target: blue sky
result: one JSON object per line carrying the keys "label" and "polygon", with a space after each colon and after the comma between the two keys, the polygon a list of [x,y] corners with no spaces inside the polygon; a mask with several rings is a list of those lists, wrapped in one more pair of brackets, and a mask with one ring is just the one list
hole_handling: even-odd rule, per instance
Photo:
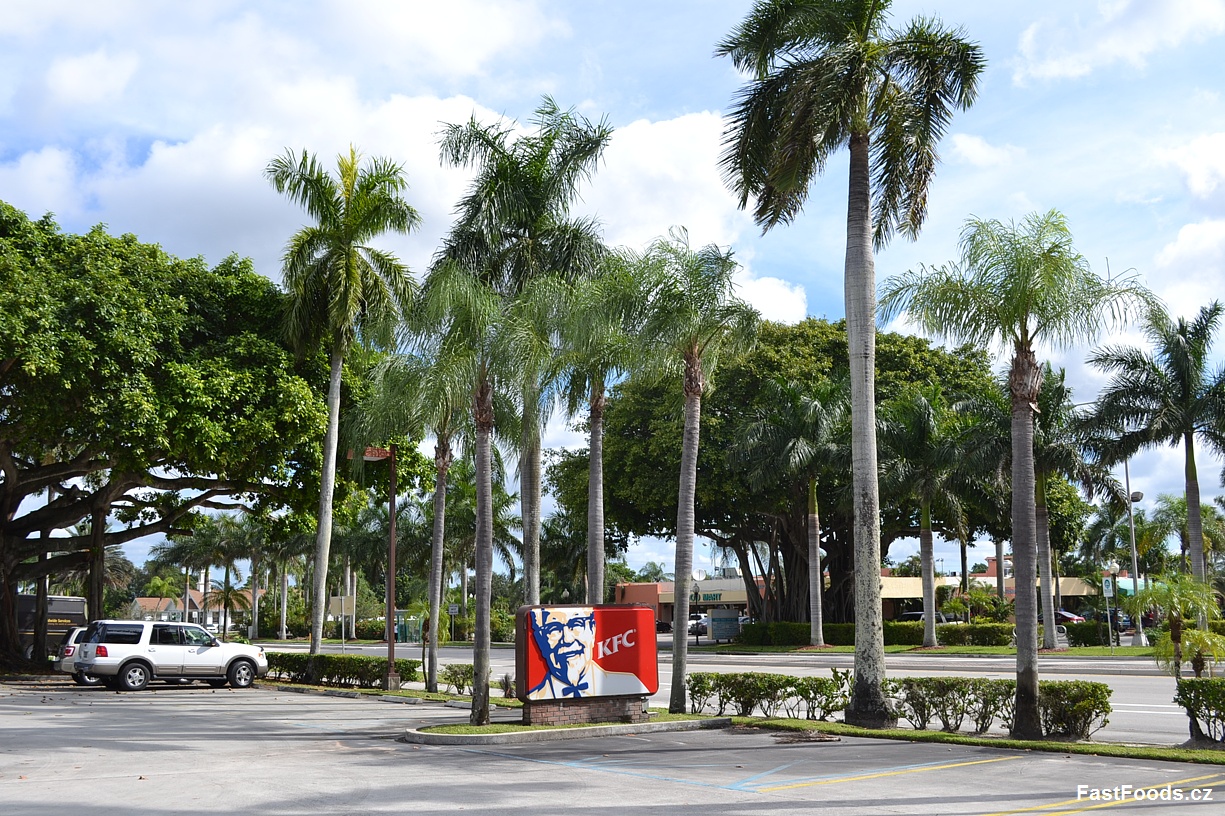
{"label": "blue sky", "polygon": [[[762,236],[724,188],[716,166],[724,111],[742,79],[713,49],[751,6],[726,0],[583,2],[532,0],[408,2],[110,3],[15,0],[0,18],[0,197],[36,216],[51,210],[67,230],[79,231],[101,222],[177,253],[216,261],[233,251],[252,257],[262,273],[277,279],[283,242],[303,220],[261,177],[266,162],[287,147],[311,150],[327,160],[350,144],[404,163],[424,225],[420,233],[386,243],[416,269],[422,269],[444,231],[467,176],[439,165],[435,136],[442,123],[504,116],[524,122],[545,94],[617,129],[603,167],[585,192],[581,211],[598,215],[610,243],[638,246],[682,224],[695,242],[731,245],[744,265],[740,291],[770,319],[841,318],[846,188],[845,155],[835,158],[794,224]],[[1225,48],[1225,0],[895,1],[891,19],[898,25],[917,15],[937,16],[982,45],[989,62],[975,107],[956,117],[941,148],[943,162],[931,192],[929,220],[918,242],[897,241],[877,257],[877,278],[955,257],[958,232],[967,216],[1009,219],[1056,207],[1068,216],[1078,247],[1098,272],[1135,270],[1176,314],[1191,315],[1222,291],[1225,280]],[[1148,496],[1180,492],[1181,452],[1169,449],[1140,455],[1132,464],[1133,486]],[[1088,348],[1051,354],[1068,369],[1079,399],[1091,400],[1104,381],[1081,363]],[[671,559],[671,543],[649,542],[631,552],[630,564]],[[1207,497],[1217,494],[1218,461],[1201,455],[1201,480]],[[552,444],[582,444],[560,421],[550,431]],[[899,559],[915,548],[905,543],[893,547]],[[953,563],[953,547],[936,554]],[[1129,333],[1102,341],[1139,340]]]}

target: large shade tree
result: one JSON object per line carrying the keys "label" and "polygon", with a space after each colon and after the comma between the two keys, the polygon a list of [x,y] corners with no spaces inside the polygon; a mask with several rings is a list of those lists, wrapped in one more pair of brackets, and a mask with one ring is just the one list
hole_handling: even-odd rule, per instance
{"label": "large shade tree", "polygon": [[728,119],[721,165],[743,208],[753,202],[755,220],[765,229],[790,222],[802,209],[810,185],[837,151],[849,149],[850,161],[844,284],[851,374],[852,458],[855,525],[856,670],[848,723],[881,727],[896,719],[881,687],[884,676],[883,624],[879,585],[880,527],[875,428],[875,280],[873,250],[885,245],[895,231],[915,239],[925,220],[929,187],[938,161],[937,147],[955,111],[972,105],[984,59],[978,46],[935,20],[916,18],[898,30],[887,27],[889,0],[762,0],[716,49],[751,77],[738,95]]}
{"label": "large shade tree", "polygon": [[1115,462],[1124,460],[1143,448],[1166,445],[1183,447],[1190,569],[1197,580],[1204,581],[1205,573],[1201,503],[1196,454],[1197,440],[1219,454],[1225,450],[1225,369],[1211,369],[1211,347],[1224,307],[1218,302],[1212,302],[1193,319],[1172,319],[1162,308],[1151,309],[1144,324],[1144,333],[1153,347],[1151,351],[1125,346],[1107,346],[1090,355],[1090,363],[1113,376],[1097,400],[1094,423],[1098,431],[1112,435],[1115,440],[1108,453]]}
{"label": "large shade tree", "polygon": [[1018,738],[1039,738],[1042,732],[1038,709],[1037,627],[1036,540],[1034,410],[1038,402],[1043,370],[1035,354],[1040,343],[1063,349],[1091,339],[1106,328],[1123,322],[1131,311],[1152,297],[1134,278],[1101,279],[1075,250],[1065,217],[1055,210],[1027,215],[1021,223],[970,218],[961,233],[961,262],[911,270],[887,281],[881,297],[882,316],[887,320],[904,311],[920,330],[938,337],[1012,351],[1008,382],[1011,408],[1012,537],[1016,593],[1017,663],[1016,713],[1011,731]]}
{"label": "large shade tree", "polygon": [[684,397],[684,424],[676,524],[674,630],[670,712],[683,713],[686,709],[687,632],[692,568],[701,401],[722,358],[749,349],[755,339],[759,317],[754,309],[734,295],[733,275],[739,267],[729,253],[713,245],[693,250],[683,230],[676,230],[669,240],[655,241],[639,263],[641,273],[648,278],[651,293],[641,334],[646,364],[658,376],[678,379]]}
{"label": "large shade tree", "polygon": [[337,175],[330,175],[312,153],[287,151],[270,162],[264,172],[275,188],[305,209],[316,222],[297,231],[288,242],[283,259],[283,281],[290,298],[285,316],[285,333],[301,354],[322,346],[328,356],[327,421],[322,456],[311,626],[311,654],[319,652],[327,600],[327,569],[331,538],[341,394],[341,378],[346,356],[355,342],[390,346],[394,330],[413,291],[414,283],[406,267],[387,251],[371,246],[369,242],[388,232],[407,234],[419,224],[419,214],[401,197],[408,184],[402,167],[384,158],[375,158],[365,164],[354,146],[348,152],[337,157]]}

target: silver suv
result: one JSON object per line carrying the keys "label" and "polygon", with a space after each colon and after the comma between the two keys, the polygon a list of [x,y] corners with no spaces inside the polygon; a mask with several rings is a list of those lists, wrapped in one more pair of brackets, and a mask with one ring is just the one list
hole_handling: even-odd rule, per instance
{"label": "silver suv", "polygon": [[185,681],[201,679],[216,688],[228,684],[235,688],[246,688],[269,671],[263,648],[219,640],[198,625],[174,622],[118,620],[93,621],[82,638],[75,669],[81,673],[100,677],[111,686],[125,690],[143,689],[151,679]]}

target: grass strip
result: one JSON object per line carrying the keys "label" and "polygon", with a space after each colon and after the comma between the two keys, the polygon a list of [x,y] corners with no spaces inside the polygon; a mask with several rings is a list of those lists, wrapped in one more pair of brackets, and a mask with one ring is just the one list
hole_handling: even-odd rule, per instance
{"label": "grass strip", "polygon": [[878,730],[862,728],[843,723],[780,718],[767,720],[759,718],[738,716],[732,718],[735,725],[785,731],[816,731],[832,735],[973,746],[1057,753],[1220,765],[1225,765],[1225,750],[1181,748],[1175,747],[1089,742],[1071,742],[1048,740],[1016,740],[1005,737],[895,728]]}
{"label": "grass strip", "polygon": [[[448,724],[424,727],[418,730],[426,733],[464,735],[498,734],[534,731],[546,731],[577,728],[588,728],[606,726],[624,725],[627,723],[613,722],[605,723],[583,723],[548,726],[542,725],[525,725],[514,723],[493,723],[477,726],[466,724]],[[649,723],[711,719],[709,715],[674,714],[664,713],[652,713]]]}

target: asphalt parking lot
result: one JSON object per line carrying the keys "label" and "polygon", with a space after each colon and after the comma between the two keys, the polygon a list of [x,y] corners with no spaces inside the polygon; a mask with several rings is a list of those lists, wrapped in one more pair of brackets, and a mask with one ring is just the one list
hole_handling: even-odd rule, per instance
{"label": "asphalt parking lot", "polygon": [[1064,814],[1088,812],[1218,814],[1225,799],[1225,767],[857,739],[829,742],[749,729],[594,738],[511,746],[418,746],[396,741],[406,728],[432,721],[467,719],[463,710],[277,692],[270,688],[236,691],[156,685],[142,692],[123,694],[56,681],[0,684],[0,809],[5,816],[48,816],[81,811],[93,814],[303,814],[397,813],[554,814],[772,814],[809,813],[880,814]]}

